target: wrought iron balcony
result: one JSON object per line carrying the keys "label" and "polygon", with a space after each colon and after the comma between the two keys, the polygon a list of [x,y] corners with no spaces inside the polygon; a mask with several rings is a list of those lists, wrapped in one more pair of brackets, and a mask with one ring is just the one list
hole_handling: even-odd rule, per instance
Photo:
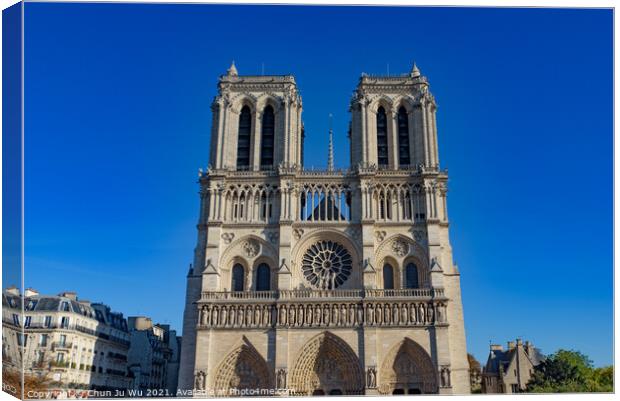
{"label": "wrought iron balcony", "polygon": [[55,342],[53,343],[52,344],[52,350],[54,351],[63,350],[67,350],[67,351],[71,349],[73,345],[72,343],[59,342]]}

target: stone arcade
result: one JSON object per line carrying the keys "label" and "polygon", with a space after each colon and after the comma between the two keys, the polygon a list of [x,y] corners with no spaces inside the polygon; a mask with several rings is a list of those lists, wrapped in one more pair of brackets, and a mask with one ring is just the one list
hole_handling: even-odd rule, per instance
{"label": "stone arcade", "polygon": [[437,144],[436,105],[427,80],[414,65],[410,73],[398,76],[362,76],[351,100],[350,151],[351,170],[334,170],[330,131],[330,155],[327,169],[320,171],[303,169],[304,128],[301,117],[302,102],[293,76],[239,76],[234,64],[219,80],[218,93],[212,105],[213,117],[209,170],[200,174],[200,213],[194,263],[188,272],[179,388],[221,394],[246,389],[285,389],[295,395],[362,394],[470,393],[458,268],[453,263],[446,205],[447,171],[439,169]]}

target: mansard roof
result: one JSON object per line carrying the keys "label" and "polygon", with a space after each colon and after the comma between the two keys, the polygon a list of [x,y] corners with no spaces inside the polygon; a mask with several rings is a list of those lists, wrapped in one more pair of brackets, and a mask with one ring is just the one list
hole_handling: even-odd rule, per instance
{"label": "mansard roof", "polygon": [[[80,301],[61,295],[56,296],[44,295],[35,295],[23,298],[25,312],[70,312],[94,319],[98,321],[123,331],[127,331],[127,324],[121,312],[113,312],[109,306],[99,303],[91,303],[87,301]],[[21,311],[22,307],[22,299],[21,295],[12,294],[4,290],[2,300],[3,306]]]}

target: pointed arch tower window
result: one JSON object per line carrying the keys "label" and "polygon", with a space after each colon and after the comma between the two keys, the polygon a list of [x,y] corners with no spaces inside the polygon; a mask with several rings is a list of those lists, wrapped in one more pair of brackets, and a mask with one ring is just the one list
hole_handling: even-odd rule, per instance
{"label": "pointed arch tower window", "polygon": [[406,267],[405,273],[406,287],[406,288],[410,289],[415,288],[419,288],[418,271],[418,269],[416,265],[412,263],[409,263]]}
{"label": "pointed arch tower window", "polygon": [[383,279],[384,289],[394,289],[394,274],[393,267],[389,264],[385,264],[383,268]]}
{"label": "pointed arch tower window", "polygon": [[258,266],[257,273],[257,278],[256,291],[270,291],[270,267],[265,263],[263,263]]}
{"label": "pointed arch tower window", "polygon": [[260,165],[261,169],[268,169],[272,167],[274,162],[275,118],[273,106],[269,105],[264,108],[262,119],[261,140],[261,161]]}
{"label": "pointed arch tower window", "polygon": [[387,117],[385,109],[382,106],[377,109],[377,155],[378,159],[377,161],[379,166],[384,166],[388,165],[388,138],[387,121]]}
{"label": "pointed arch tower window", "polygon": [[232,270],[232,274],[231,289],[233,291],[244,291],[244,275],[245,277],[244,267],[240,264],[235,264]]}
{"label": "pointed arch tower window", "polygon": [[250,109],[247,105],[242,108],[239,119],[237,147],[237,159],[236,163],[237,169],[248,169],[250,162],[250,154],[251,132],[251,113]]}
{"label": "pointed arch tower window", "polygon": [[406,110],[404,107],[400,107],[398,114],[398,134],[399,166],[410,166],[410,153],[409,136],[408,115]]}

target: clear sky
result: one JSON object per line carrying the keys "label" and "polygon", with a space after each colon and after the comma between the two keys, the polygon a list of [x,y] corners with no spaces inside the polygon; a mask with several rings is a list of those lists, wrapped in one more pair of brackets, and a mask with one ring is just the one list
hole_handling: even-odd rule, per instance
{"label": "clear sky", "polygon": [[329,112],[334,114],[336,165],[347,166],[348,102],[361,73],[408,72],[414,59],[427,77],[439,105],[438,120],[440,161],[450,171],[449,207],[454,258],[460,269],[468,349],[485,362],[490,341],[502,343],[520,336],[549,353],[561,347],[584,351],[597,365],[612,364],[613,327],[612,192],[613,139],[612,112],[612,11],[606,10],[302,7],[27,3],[25,20],[26,284],[48,294],[73,289],[84,299],[105,302],[126,315],[145,314],[181,330],[186,274],[192,260],[199,202],[196,170],[208,164],[211,110],[218,77],[234,59],[241,74],[269,74],[294,73],[303,96],[306,133],[306,166],[325,166]]}

